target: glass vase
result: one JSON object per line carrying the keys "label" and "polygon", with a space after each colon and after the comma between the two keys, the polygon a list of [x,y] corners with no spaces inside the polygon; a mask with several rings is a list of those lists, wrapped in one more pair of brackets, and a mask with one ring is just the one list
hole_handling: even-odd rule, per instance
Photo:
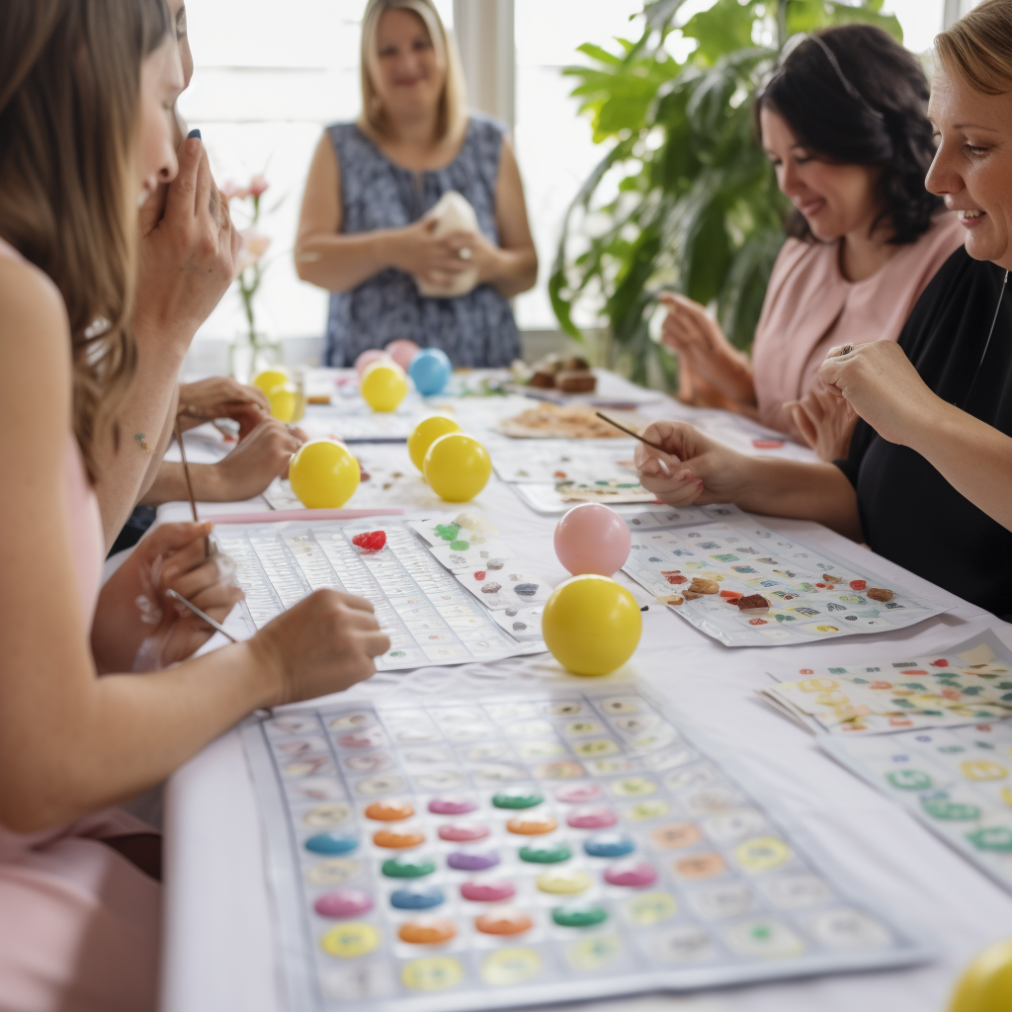
{"label": "glass vase", "polygon": [[242,331],[237,333],[229,348],[229,372],[240,383],[248,384],[259,372],[278,366],[282,361],[282,350],[280,342],[271,340],[265,333]]}

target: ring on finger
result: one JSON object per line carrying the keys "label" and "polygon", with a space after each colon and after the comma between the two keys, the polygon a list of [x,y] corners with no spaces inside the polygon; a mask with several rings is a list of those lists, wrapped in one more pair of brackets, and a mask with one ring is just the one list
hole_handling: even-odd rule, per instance
{"label": "ring on finger", "polygon": [[465,246],[458,251],[458,258],[464,261],[470,261],[473,255],[472,251],[469,247]]}

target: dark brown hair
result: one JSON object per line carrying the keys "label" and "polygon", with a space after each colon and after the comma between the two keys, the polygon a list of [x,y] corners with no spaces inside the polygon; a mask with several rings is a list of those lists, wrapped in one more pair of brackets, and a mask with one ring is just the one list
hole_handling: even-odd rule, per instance
{"label": "dark brown hair", "polygon": [[57,284],[68,312],[74,360],[74,429],[88,468],[93,471],[92,445],[133,375],[136,353],[130,325],[134,301],[138,234],[135,146],[139,115],[141,63],[174,30],[164,0],[4,0],[0,7],[0,234]]}
{"label": "dark brown hair", "polygon": [[[919,61],[881,29],[861,23],[827,29],[805,39],[787,56],[754,104],[757,130],[762,107],[780,114],[802,145],[817,158],[831,163],[870,166],[882,169],[877,186],[881,212],[872,225],[872,232],[881,226],[891,228],[890,244],[913,244],[931,227],[933,218],[943,207],[942,200],[925,190],[925,178],[934,155],[933,131],[927,116],[929,87]],[[801,212],[793,211],[786,224],[788,235],[808,241],[814,238]]]}

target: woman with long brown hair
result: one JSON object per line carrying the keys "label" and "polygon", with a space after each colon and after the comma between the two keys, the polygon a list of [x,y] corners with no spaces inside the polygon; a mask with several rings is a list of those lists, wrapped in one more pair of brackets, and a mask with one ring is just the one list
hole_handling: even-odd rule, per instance
{"label": "woman with long brown hair", "polygon": [[[216,558],[204,559],[205,524],[170,525],[148,538],[99,592],[102,536],[94,490],[97,440],[133,437],[117,430],[117,407],[129,386],[135,357],[131,326],[136,271],[137,207],[178,171],[170,120],[183,75],[164,0],[6,0],[0,8],[0,374],[8,380],[0,405],[0,553],[0,647],[0,1007],[6,1010],[143,1010],[155,1008],[161,887],[144,871],[158,871],[142,848],[148,828],[113,806],[161,782],[185,760],[252,710],[339,690],[374,673],[373,657],[389,648],[367,601],[330,591],[316,592],[249,641],[149,674],[110,674],[181,661],[207,639],[208,632],[170,607],[164,591],[172,587],[221,619],[239,597]],[[173,188],[178,200],[209,201],[209,186],[199,184],[191,138],[186,185]]]}

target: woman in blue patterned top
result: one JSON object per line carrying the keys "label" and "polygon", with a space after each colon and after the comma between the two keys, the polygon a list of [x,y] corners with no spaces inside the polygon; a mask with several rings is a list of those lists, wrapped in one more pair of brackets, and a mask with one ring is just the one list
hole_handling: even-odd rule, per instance
{"label": "woman in blue patterned top", "polygon": [[[305,190],[295,254],[299,277],[332,291],[325,358],[328,365],[347,366],[364,350],[382,347],[398,337],[444,349],[456,367],[504,366],[521,354],[509,298],[534,286],[538,262],[529,226],[518,167],[502,123],[467,112],[460,63],[431,0],[370,0],[364,16],[362,42],[362,113],[357,122],[328,127],[314,155]],[[437,238],[435,220],[425,215],[451,190],[461,193],[474,208],[480,231],[454,231]],[[476,269],[477,287],[459,297],[422,297],[415,282],[449,290],[456,276]]]}

